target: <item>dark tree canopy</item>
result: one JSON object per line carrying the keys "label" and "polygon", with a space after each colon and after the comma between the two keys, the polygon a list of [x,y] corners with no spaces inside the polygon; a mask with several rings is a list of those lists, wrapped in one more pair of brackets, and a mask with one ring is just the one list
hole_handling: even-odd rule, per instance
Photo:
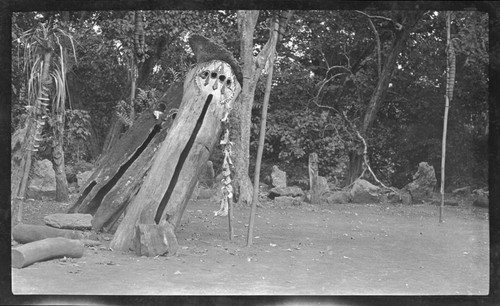
{"label": "dark tree canopy", "polygon": [[[412,20],[409,11],[311,10],[295,11],[278,45],[263,161],[262,176],[268,175],[268,165],[277,164],[288,171],[291,180],[297,183],[307,183],[307,162],[310,153],[318,153],[319,173],[341,185],[348,173],[349,157],[352,152],[361,153],[363,146],[355,132],[363,130],[363,121],[380,75],[398,37]],[[49,19],[58,26],[71,32],[76,42],[77,61],[71,60],[67,76],[69,97],[66,102],[68,110],[64,151],[66,162],[70,167],[81,161],[97,161],[115,113],[126,123],[131,106],[138,116],[156,102],[172,83],[181,80],[197,60],[192,51],[198,48],[195,42],[207,38],[226,47],[236,58],[230,64],[241,82],[240,38],[236,11],[147,11],[143,12],[145,42],[145,60],[138,65],[137,85],[138,91],[133,107],[126,101],[130,91],[130,67],[129,56],[133,50],[134,13],[130,11],[40,12],[15,12],[12,21],[12,132],[18,127],[27,111],[26,82],[22,67],[23,45],[17,40],[21,33]],[[369,159],[375,172],[385,183],[399,187],[407,183],[420,161],[428,161],[439,172],[439,166],[446,62],[444,13],[430,10],[421,11],[398,54],[372,121],[364,136],[368,144]],[[456,40],[457,64],[455,92],[449,115],[447,175],[449,188],[471,185],[487,185],[488,81],[488,18],[486,13],[471,11],[453,12],[452,37]],[[273,11],[261,11],[256,22],[253,54],[260,52],[269,38],[268,20]],[[251,155],[255,152],[264,86],[262,79],[257,85],[252,113]],[[47,144],[43,142],[36,158],[51,156],[45,149],[51,135],[43,134]],[[219,168],[222,154],[214,153],[211,158]],[[186,39],[193,36],[191,47]],[[120,133],[129,127],[125,124]]]}

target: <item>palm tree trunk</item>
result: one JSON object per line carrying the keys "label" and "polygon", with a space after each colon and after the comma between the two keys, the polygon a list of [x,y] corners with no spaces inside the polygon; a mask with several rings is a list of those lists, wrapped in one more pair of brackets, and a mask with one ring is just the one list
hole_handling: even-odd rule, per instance
{"label": "palm tree trunk", "polygon": [[[69,200],[69,193],[67,180],[65,170],[64,152],[63,148],[64,138],[65,110],[65,101],[61,101],[57,106],[55,102],[52,104],[55,123],[53,130],[54,138],[52,146],[53,168],[55,172],[56,186],[56,196],[55,200],[58,202],[65,202]],[[44,84],[48,85],[52,83],[52,78],[43,79]],[[61,75],[67,73],[62,65]],[[59,56],[64,57],[66,53],[63,53]],[[66,85],[64,85],[62,90],[66,90]]]}
{"label": "palm tree trunk", "polygon": [[21,198],[25,198],[29,172],[31,168],[31,159],[35,136],[37,134],[37,130],[42,128],[36,125],[35,117],[41,108],[43,103],[48,100],[48,91],[44,85],[46,82],[50,82],[50,70],[51,52],[45,52],[44,57],[44,61],[41,80],[42,84],[37,99],[34,104],[34,108],[33,115],[28,123],[27,136],[24,151],[25,149],[25,153],[23,159],[21,163],[22,168],[21,183],[17,195]]}

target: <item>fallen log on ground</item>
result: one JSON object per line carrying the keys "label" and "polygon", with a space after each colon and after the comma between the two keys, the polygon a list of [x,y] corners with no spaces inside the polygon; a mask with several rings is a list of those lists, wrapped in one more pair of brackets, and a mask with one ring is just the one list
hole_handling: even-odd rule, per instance
{"label": "fallen log on ground", "polygon": [[74,230],[59,229],[47,226],[36,225],[22,224],[17,224],[12,230],[12,235],[15,241],[22,244],[28,243],[44,239],[49,238],[61,237],[69,239],[89,239],[91,235],[91,232],[86,232]]}
{"label": "fallen log on ground", "polygon": [[102,244],[103,243],[97,240],[84,239],[80,239],[81,242],[86,246],[97,246]]}
{"label": "fallen log on ground", "polygon": [[12,267],[17,268],[23,268],[36,262],[57,258],[66,257],[79,258],[83,256],[84,244],[80,241],[58,237],[56,238],[49,238],[29,243],[16,248],[13,248],[11,252],[12,263]]}

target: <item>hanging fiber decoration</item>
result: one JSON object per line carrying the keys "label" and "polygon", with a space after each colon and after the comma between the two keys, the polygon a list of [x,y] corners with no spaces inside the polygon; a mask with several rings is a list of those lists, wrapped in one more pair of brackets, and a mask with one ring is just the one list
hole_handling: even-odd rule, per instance
{"label": "hanging fiber decoration", "polygon": [[[224,156],[222,168],[222,172],[223,176],[222,181],[222,188],[221,186],[222,194],[221,205],[219,211],[214,211],[214,216],[228,216],[228,208],[230,199],[233,197],[233,188],[231,183],[232,181],[230,176],[231,174],[231,168],[230,168],[233,164],[231,159],[233,142],[229,141],[229,131],[226,126],[224,136],[220,143],[220,144],[224,146],[223,150]],[[228,119],[229,109],[227,109],[224,115],[222,120],[223,124],[227,123]]]}

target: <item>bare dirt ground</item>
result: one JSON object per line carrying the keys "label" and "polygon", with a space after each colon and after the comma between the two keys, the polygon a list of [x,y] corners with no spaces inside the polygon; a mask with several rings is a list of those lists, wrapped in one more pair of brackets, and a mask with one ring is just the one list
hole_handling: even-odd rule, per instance
{"label": "bare dirt ground", "polygon": [[[387,204],[367,205],[354,204],[340,205],[309,205],[278,207],[270,204],[258,209],[252,247],[245,247],[249,208],[236,208],[234,214],[235,238],[229,242],[227,217],[213,217],[213,211],[218,210],[218,205],[205,199],[189,203],[183,218],[182,224],[176,233],[180,245],[176,256],[149,258],[108,250],[110,236],[101,235],[103,246],[85,248],[84,257],[76,259],[57,259],[37,263],[22,269],[12,269],[12,288],[14,294],[101,295],[363,295],[487,295],[489,291],[489,233],[487,209],[473,207],[463,200],[458,207],[445,207],[445,223],[438,223],[438,207],[430,204],[407,206]],[[23,223],[43,224],[43,217],[48,214],[66,211],[70,205],[46,201],[26,201]]]}

